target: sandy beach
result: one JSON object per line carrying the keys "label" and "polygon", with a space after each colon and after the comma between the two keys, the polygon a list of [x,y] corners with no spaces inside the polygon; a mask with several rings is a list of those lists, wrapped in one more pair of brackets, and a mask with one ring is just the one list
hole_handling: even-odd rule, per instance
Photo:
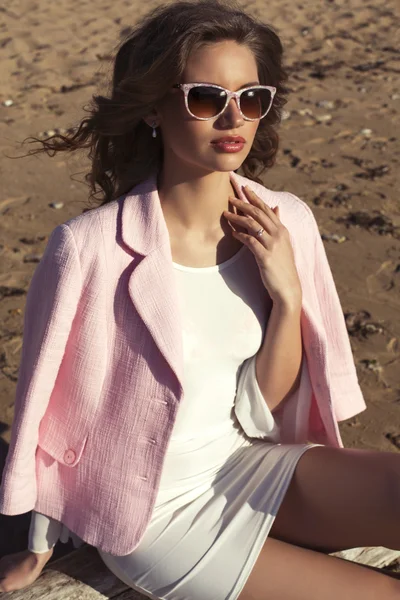
{"label": "sandy beach", "polygon": [[[343,307],[361,385],[369,409],[340,425],[345,445],[349,447],[400,452],[400,204],[399,200],[400,118],[400,7],[395,0],[367,4],[361,0],[306,0],[302,2],[249,0],[241,5],[273,26],[283,41],[289,75],[290,95],[280,127],[281,144],[276,166],[262,177],[266,187],[276,190],[288,190],[308,203],[318,222]],[[35,1],[4,0],[0,9],[0,178],[0,469],[8,449],[22,341],[24,304],[30,280],[53,228],[88,208],[88,191],[83,178],[89,167],[85,154],[71,158],[67,155],[8,158],[25,154],[32,145],[19,146],[24,138],[76,126],[93,94],[106,93],[111,71],[110,53],[128,28],[158,2],[86,0]],[[30,517],[29,513],[20,517],[0,517],[0,526],[10,533],[0,540],[0,556],[24,548]]]}

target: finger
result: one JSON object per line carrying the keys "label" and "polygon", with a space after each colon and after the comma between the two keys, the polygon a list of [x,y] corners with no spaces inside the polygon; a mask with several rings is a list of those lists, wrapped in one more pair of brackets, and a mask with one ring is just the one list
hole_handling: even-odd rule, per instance
{"label": "finger", "polygon": [[261,225],[267,233],[269,233],[267,225],[257,220],[250,215],[246,216],[237,215],[228,211],[223,211],[225,218],[230,222],[240,225],[247,231],[251,234],[255,234],[260,228]]}
{"label": "finger", "polygon": [[263,210],[271,219],[277,226],[278,222],[274,217],[276,216],[274,210],[269,207],[267,203],[262,200],[255,192],[246,186],[244,186],[243,189],[246,193],[247,198],[251,201],[251,203]]}
{"label": "finger", "polygon": [[[236,203],[236,205],[243,215],[234,215],[246,220],[242,221],[249,230],[249,224],[252,220],[256,221],[254,227],[257,227],[256,232],[261,225],[270,235],[273,235],[278,224],[278,220],[275,224],[276,217],[271,209],[272,218],[260,207],[251,205],[253,204],[237,201],[237,199],[232,198],[231,202]],[[228,215],[224,215],[228,218],[229,215],[234,213],[228,213]],[[253,231],[253,226],[251,226],[251,230]]]}
{"label": "finger", "polygon": [[233,232],[232,235],[246,245],[252,252],[260,265],[264,255],[266,247],[262,242],[262,238],[257,238],[251,234],[247,234],[239,232]]}

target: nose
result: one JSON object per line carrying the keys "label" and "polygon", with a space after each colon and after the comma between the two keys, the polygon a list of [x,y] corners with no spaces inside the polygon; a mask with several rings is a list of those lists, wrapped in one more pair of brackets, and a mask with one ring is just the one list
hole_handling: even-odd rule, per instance
{"label": "nose", "polygon": [[231,98],[227,106],[222,114],[221,113],[221,118],[227,120],[231,123],[235,124],[239,124],[243,122],[243,118],[239,109],[238,102],[235,98]]}

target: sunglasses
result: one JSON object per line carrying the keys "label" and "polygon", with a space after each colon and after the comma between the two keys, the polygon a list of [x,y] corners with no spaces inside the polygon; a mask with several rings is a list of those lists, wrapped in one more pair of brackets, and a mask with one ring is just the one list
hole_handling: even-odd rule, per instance
{"label": "sunglasses", "polygon": [[224,112],[231,98],[235,98],[242,117],[246,120],[254,121],[265,117],[272,105],[273,99],[276,92],[276,87],[260,85],[253,86],[245,88],[237,92],[232,92],[223,87],[214,84],[200,83],[187,83],[183,84],[176,84],[171,87],[183,90],[186,108],[190,115],[199,120],[207,120],[217,117]]}

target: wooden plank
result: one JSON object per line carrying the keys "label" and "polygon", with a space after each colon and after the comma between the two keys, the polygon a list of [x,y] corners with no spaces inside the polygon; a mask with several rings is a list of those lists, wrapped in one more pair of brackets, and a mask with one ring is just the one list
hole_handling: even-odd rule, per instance
{"label": "wooden plank", "polygon": [[334,553],[332,555],[355,562],[379,568],[383,568],[390,565],[400,558],[400,551],[388,549],[383,547],[361,547]]}
{"label": "wooden plank", "polygon": [[93,546],[86,544],[81,547],[62,557],[46,565],[38,579],[30,586],[24,589],[1,594],[1,600],[109,600],[118,596],[118,600],[149,600],[124,584],[106,566]]}
{"label": "wooden plank", "polygon": [[[92,546],[86,544],[67,555],[47,564],[40,576],[32,585],[25,589],[1,595],[2,600],[111,600],[118,597],[118,600],[148,600],[147,596],[143,596],[120,581],[106,566],[101,559],[96,549]],[[383,568],[393,563],[400,558],[400,552],[380,547],[367,547],[351,549],[330,554],[340,558],[378,568]]]}

